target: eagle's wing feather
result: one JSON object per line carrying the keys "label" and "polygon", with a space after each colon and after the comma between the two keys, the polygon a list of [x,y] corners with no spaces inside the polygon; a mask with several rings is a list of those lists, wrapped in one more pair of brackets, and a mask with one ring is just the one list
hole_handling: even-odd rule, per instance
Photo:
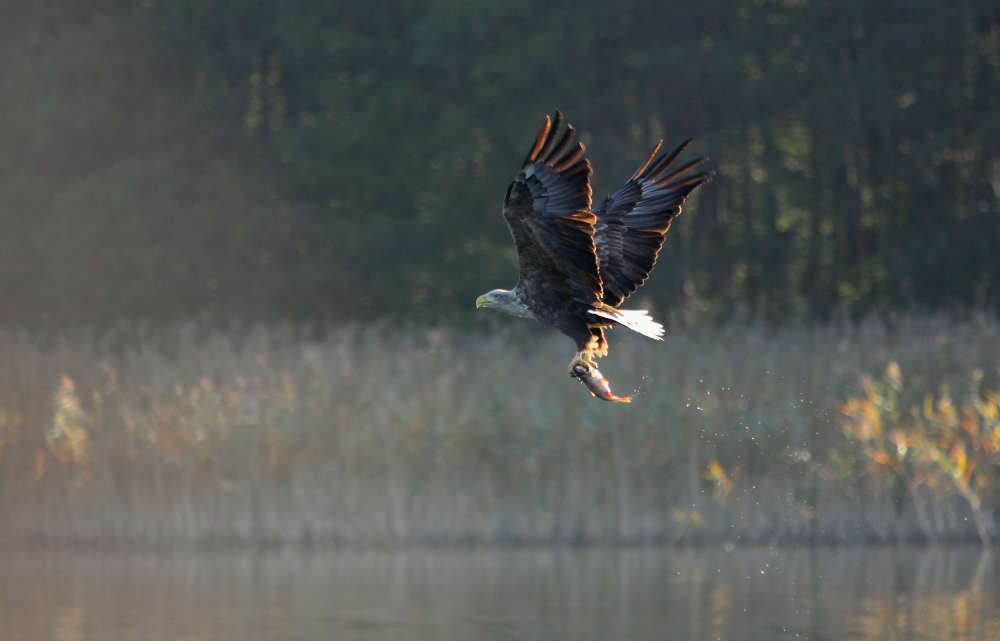
{"label": "eagle's wing feather", "polygon": [[603,295],[593,235],[596,218],[589,210],[591,204],[590,165],[583,157],[585,149],[579,142],[574,144],[574,129],[569,125],[557,141],[557,135],[562,119],[558,110],[553,123],[547,117],[533,147],[514,182],[510,185],[503,206],[503,215],[513,237],[517,253],[520,273],[520,283],[532,296],[549,295],[553,305],[568,304],[570,299],[588,306],[598,305]]}
{"label": "eagle's wing feather", "polygon": [[664,235],[673,219],[681,210],[681,205],[692,190],[711,179],[712,173],[703,173],[687,176],[682,175],[706,159],[695,160],[668,174],[669,165],[691,144],[689,139],[672,152],[653,159],[661,145],[656,146],[636,173],[623,187],[592,210],[596,218],[594,237],[599,264],[599,274],[603,287],[603,303],[616,307],[639,287],[648,276],[656,261],[657,255],[664,241]]}

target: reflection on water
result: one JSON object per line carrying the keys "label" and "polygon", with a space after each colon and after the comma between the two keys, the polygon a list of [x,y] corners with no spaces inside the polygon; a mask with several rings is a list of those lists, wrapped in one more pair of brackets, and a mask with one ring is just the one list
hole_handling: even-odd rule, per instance
{"label": "reflection on water", "polygon": [[731,552],[665,549],[534,549],[280,552],[170,552],[0,551],[0,641],[47,639],[70,641],[89,639],[112,640],[425,639],[699,639],[1000,639],[1000,590],[996,555],[976,549],[736,550]]}

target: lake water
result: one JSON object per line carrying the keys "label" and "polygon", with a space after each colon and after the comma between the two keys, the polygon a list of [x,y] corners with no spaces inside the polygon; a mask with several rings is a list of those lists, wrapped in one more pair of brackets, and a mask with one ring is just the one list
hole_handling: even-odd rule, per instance
{"label": "lake water", "polygon": [[944,639],[955,640],[1000,639],[1000,574],[996,555],[976,548],[796,550],[591,549],[346,551],[190,552],[0,551],[0,640],[241,640],[463,640],[810,639]]}

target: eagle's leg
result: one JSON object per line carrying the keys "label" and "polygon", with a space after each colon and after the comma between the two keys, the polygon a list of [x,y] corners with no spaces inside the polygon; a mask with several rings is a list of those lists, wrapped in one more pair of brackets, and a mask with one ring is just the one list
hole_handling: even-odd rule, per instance
{"label": "eagle's leg", "polygon": [[[599,327],[593,327],[570,316],[564,324],[556,324],[558,328],[573,339],[577,348],[577,354],[567,367],[570,377],[576,377],[580,375],[575,369],[582,368],[582,373],[588,373],[597,368],[593,358],[606,354],[606,344],[603,340],[603,333]],[[603,344],[604,352],[600,351]]]}

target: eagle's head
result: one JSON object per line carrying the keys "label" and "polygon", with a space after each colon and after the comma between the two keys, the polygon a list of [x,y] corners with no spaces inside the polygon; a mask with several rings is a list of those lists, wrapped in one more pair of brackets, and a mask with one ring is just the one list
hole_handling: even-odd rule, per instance
{"label": "eagle's head", "polygon": [[513,315],[525,317],[532,317],[534,316],[528,308],[522,301],[517,291],[512,291],[496,289],[479,296],[476,301],[477,308],[485,307],[499,310]]}

